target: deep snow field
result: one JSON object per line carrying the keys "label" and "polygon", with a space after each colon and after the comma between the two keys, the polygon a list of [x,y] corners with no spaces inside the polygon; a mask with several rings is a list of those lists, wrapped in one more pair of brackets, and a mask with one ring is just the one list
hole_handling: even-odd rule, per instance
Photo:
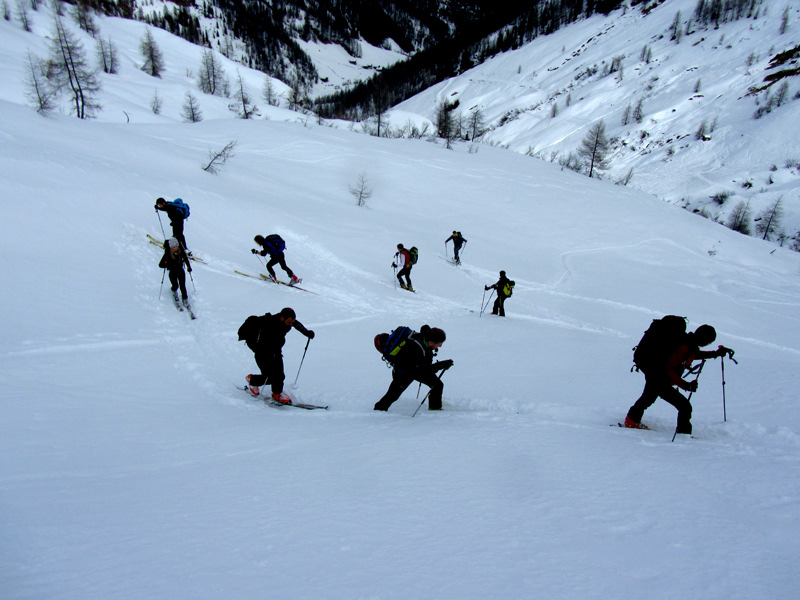
{"label": "deep snow field", "polygon": [[[153,83],[133,65],[142,25],[103,19],[129,60],[119,78],[103,77],[102,112],[94,121],[39,116],[21,100],[19,66],[27,45],[43,54],[41,39],[0,21],[1,97],[0,303],[4,320],[0,349],[0,588],[8,599],[209,598],[353,599],[620,598],[789,599],[798,589],[800,416],[797,409],[800,285],[797,254],[728,230],[640,192],[561,170],[558,166],[504,150],[380,139],[300,121],[281,108],[256,121],[234,120],[218,100],[204,97],[205,121],[183,124],[176,114],[200,50],[155,30],[171,68],[160,87],[167,109],[162,117],[147,113]],[[725,363],[727,421],[723,421],[720,360],[706,364],[694,397],[694,437],[673,437],[676,411],[660,400],[644,415],[653,432],[614,427],[640,393],[644,377],[630,372],[631,350],[652,319],[669,313],[688,316],[692,328],[710,322],[740,364]],[[439,355],[456,363],[445,375],[445,410],[410,417],[420,403],[414,386],[385,414],[371,410],[391,378],[372,345],[373,335],[404,323],[418,328],[426,322],[449,335]],[[315,333],[293,390],[306,339],[291,331],[284,350],[288,391],[304,401],[331,406],[326,412],[270,407],[235,389],[256,366],[235,331],[247,315],[278,311],[286,305]],[[195,265],[189,289],[197,321],[175,310],[157,264],[161,254],[145,237],[162,235],[153,204],[157,196],[181,197],[192,206],[185,233],[191,250],[208,263]],[[276,231],[287,240],[287,260],[311,294],[236,275],[260,271],[251,238]],[[501,268],[517,283],[504,319],[479,314],[485,284],[494,283]],[[417,294],[394,289],[390,264],[397,242],[420,248],[420,261],[411,274]],[[237,139],[236,155],[218,176],[201,171],[208,152]],[[444,262],[444,241],[455,228],[468,239],[461,268]],[[364,172],[374,194],[359,208],[348,190]]]}

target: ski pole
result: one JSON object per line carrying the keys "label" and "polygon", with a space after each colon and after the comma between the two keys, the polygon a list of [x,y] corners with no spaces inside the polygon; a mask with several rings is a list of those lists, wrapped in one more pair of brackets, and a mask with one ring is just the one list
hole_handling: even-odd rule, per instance
{"label": "ski pole", "polygon": [[299,376],[306,354],[309,345],[312,338],[308,338],[305,347],[299,368],[298,369],[297,375],[292,387],[293,387],[294,390],[297,386],[297,383]]}
{"label": "ski pole", "polygon": [[165,279],[166,268],[165,267],[162,271],[162,276],[161,285],[159,293],[159,300],[160,300],[163,288],[164,279]]}
{"label": "ski pole", "polygon": [[[411,416],[412,419],[417,413],[427,399],[430,394],[432,390],[429,389],[428,393],[425,396],[417,408]],[[447,369],[444,369],[438,377],[440,381]],[[421,381],[420,384],[421,386]]]}
{"label": "ski pole", "polygon": [[162,221],[158,210],[156,207],[156,212],[159,222],[162,233],[163,238],[166,240],[167,238],[166,234],[165,234]]}
{"label": "ski pole", "polygon": [[726,400],[725,387],[726,383],[725,379],[724,356],[722,356],[721,359],[722,383],[723,412],[723,419],[725,423],[727,419],[726,416]]}
{"label": "ski pole", "polygon": [[[702,360],[697,371],[696,377],[695,377],[694,381],[697,382],[705,364],[705,360]],[[676,429],[672,439],[673,443],[677,435],[678,428],[676,424]],[[690,402],[692,396],[694,392],[692,390],[687,398],[687,402]],[[690,369],[689,373],[694,372]]]}
{"label": "ski pole", "polygon": [[[726,387],[724,364],[724,359],[725,353],[721,357],[722,381],[723,405],[723,413],[724,421],[727,421],[726,414],[726,400],[725,385]],[[720,349],[724,349],[730,360],[734,362],[735,365],[739,363],[733,358],[734,352],[732,349],[725,348],[720,345]]]}
{"label": "ski pole", "polygon": [[481,303],[481,309],[479,315],[479,317],[481,317],[483,313],[484,309],[484,303],[485,299],[486,289],[484,289],[484,291]]}
{"label": "ski pole", "polygon": [[481,316],[485,311],[485,310],[488,306],[488,305],[492,298],[495,290],[493,290],[490,294],[488,299],[486,300],[486,304],[482,307],[481,312]]}

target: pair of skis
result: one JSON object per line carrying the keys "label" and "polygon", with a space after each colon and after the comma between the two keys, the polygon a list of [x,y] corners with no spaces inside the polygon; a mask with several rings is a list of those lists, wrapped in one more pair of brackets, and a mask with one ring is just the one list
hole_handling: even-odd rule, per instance
{"label": "pair of skis", "polygon": [[[149,243],[162,249],[163,249],[164,245],[164,241],[160,241],[149,234],[147,234],[148,239]],[[191,260],[203,264],[207,264],[205,260],[195,256],[187,253],[187,257]]]}
{"label": "pair of skis", "polygon": [[[258,277],[254,275],[237,270],[234,270],[235,273],[243,276],[253,278],[255,279],[260,277],[262,279],[268,282],[286,286],[291,288],[318,295],[317,293],[289,282],[285,282],[280,280],[274,279],[267,275],[260,273]],[[298,283],[302,281],[303,280],[298,280]]]}
{"label": "pair of skis", "polygon": [[315,405],[301,402],[297,402],[293,400],[289,403],[283,403],[273,400],[269,397],[254,396],[249,390],[247,386],[239,387],[237,388],[243,390],[250,398],[259,398],[265,401],[265,403],[278,408],[285,407],[294,407],[308,410],[321,409],[327,409],[328,406]]}
{"label": "pair of skis", "polygon": [[176,292],[173,292],[173,297],[174,303],[177,309],[181,312],[186,311],[189,315],[192,320],[196,320],[196,316],[193,311],[189,302],[187,298],[179,299],[179,298]]}

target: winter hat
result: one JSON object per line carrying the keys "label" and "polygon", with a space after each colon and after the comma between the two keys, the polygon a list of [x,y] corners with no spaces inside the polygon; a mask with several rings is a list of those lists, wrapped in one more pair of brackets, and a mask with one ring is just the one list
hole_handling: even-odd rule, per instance
{"label": "winter hat", "polygon": [[179,243],[177,239],[173,237],[172,237],[167,240],[168,247],[171,249],[179,246]]}
{"label": "winter hat", "polygon": [[446,335],[444,331],[439,328],[433,327],[428,330],[425,335],[426,340],[436,343],[443,343],[446,339]]}
{"label": "winter hat", "polygon": [[716,333],[715,328],[707,324],[705,324],[698,327],[694,334],[695,340],[700,347],[705,346],[715,341],[716,337]]}

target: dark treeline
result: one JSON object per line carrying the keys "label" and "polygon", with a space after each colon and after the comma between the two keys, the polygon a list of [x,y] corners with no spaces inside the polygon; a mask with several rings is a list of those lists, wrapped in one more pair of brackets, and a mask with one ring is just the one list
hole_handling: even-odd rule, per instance
{"label": "dark treeline", "polygon": [[551,33],[563,26],[599,12],[606,14],[619,7],[623,0],[538,0],[518,1],[514,0],[490,10],[487,2],[480,18],[464,24],[452,36],[416,53],[407,60],[384,69],[368,80],[340,93],[320,98],[315,104],[315,111],[323,117],[346,119],[356,121],[378,114],[440,81],[459,74],[498,53],[517,48],[540,35]]}
{"label": "dark treeline", "polygon": [[730,22],[743,18],[756,18],[763,0],[698,0],[695,10],[694,16],[695,20],[701,24],[718,26],[722,23]]}

